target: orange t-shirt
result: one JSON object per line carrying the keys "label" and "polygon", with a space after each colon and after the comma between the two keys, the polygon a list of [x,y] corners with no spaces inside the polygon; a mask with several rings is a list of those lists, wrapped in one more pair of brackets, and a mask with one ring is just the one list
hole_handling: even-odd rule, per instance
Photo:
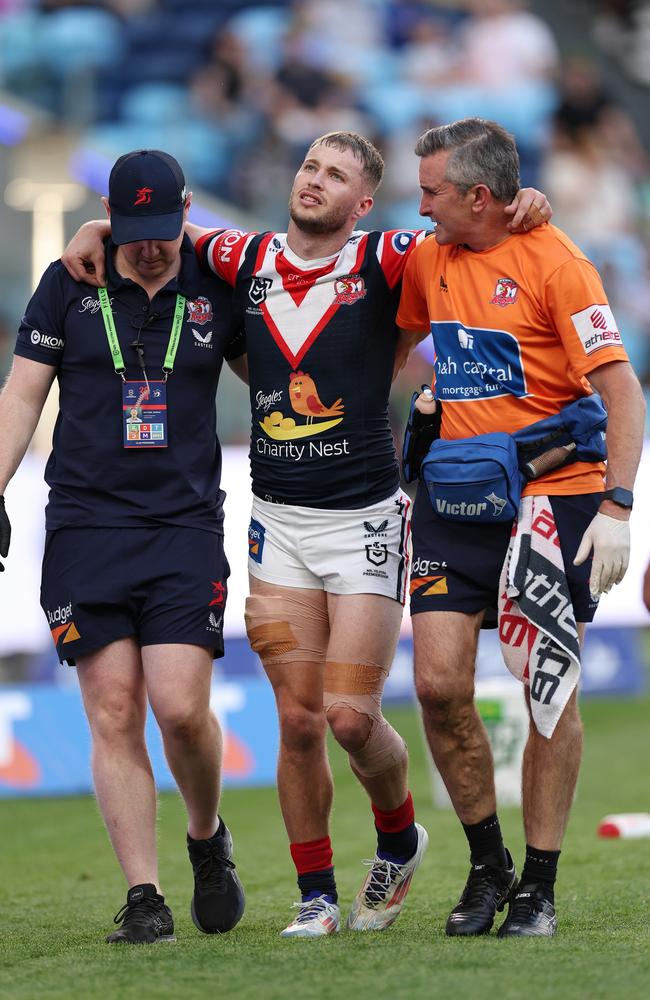
{"label": "orange t-shirt", "polygon": [[[546,224],[525,235],[514,234],[495,247],[479,253],[460,246],[440,246],[432,235],[413,251],[406,266],[397,325],[411,331],[431,330],[435,350],[433,389],[443,406],[442,438],[455,439],[496,431],[513,432],[558,412],[565,405],[592,392],[585,375],[607,362],[628,360],[597,270],[561,230]],[[576,462],[529,483],[523,492],[528,495],[589,493],[603,490],[604,464]]]}

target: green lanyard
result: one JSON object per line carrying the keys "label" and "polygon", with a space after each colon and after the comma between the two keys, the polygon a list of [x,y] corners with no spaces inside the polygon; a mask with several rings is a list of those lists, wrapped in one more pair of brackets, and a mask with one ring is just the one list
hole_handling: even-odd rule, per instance
{"label": "green lanyard", "polygon": [[[115,370],[125,382],[124,375],[126,369],[116,330],[108,293],[106,287],[99,287],[98,293],[106,334]],[[186,300],[182,295],[177,294],[173,321],[166,353],[163,364],[163,372],[165,381],[173,371],[183,323]]]}

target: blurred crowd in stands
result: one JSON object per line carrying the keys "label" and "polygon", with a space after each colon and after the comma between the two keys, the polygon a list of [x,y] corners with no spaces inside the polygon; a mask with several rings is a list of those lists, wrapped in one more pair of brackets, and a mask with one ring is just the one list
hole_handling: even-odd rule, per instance
{"label": "blurred crowd in stands", "polygon": [[[109,163],[129,148],[165,148],[182,162],[191,188],[211,194],[246,211],[261,228],[285,228],[289,186],[306,147],[315,136],[330,130],[357,130],[374,139],[386,158],[386,174],[369,224],[378,227],[419,227],[415,139],[428,126],[472,114],[499,120],[516,135],[521,156],[522,183],[541,187],[552,201],[555,222],[579,244],[600,269],[628,351],[650,397],[650,122],[643,112],[650,85],[650,0],[550,0],[532,5],[513,0],[233,0],[109,0],[98,4],[72,0],[0,0],[0,92],[45,112],[47,135],[73,136],[79,144],[104,154]],[[393,423],[399,443],[412,389],[430,377],[431,357],[425,344],[397,382],[393,396]],[[248,422],[243,391],[233,388],[220,410],[220,433],[225,443],[245,443]],[[18,317],[7,314],[0,300],[0,377],[9,369]],[[40,673],[22,649],[15,657],[0,656],[0,679]],[[49,645],[43,668],[48,677],[56,660]]]}
{"label": "blurred crowd in stands", "polygon": [[[522,183],[542,187],[554,206],[554,218],[600,267],[631,358],[650,394],[650,183],[648,138],[602,78],[598,66],[606,60],[638,92],[650,85],[650,3],[617,0],[569,3],[564,9],[578,8],[580,36],[558,41],[546,20],[520,0],[284,0],[113,0],[96,4],[66,0],[0,0],[0,88],[47,110],[59,127],[78,130],[86,142],[111,156],[138,147],[164,147],[183,163],[190,183],[246,210],[270,229],[285,227],[286,195],[304,149],[314,136],[333,129],[357,130],[373,138],[386,156],[386,174],[371,221],[377,227],[419,226],[414,140],[429,125],[470,114],[498,119],[516,135],[521,156]],[[562,5],[538,4],[540,12]],[[405,406],[398,393],[400,420]]]}

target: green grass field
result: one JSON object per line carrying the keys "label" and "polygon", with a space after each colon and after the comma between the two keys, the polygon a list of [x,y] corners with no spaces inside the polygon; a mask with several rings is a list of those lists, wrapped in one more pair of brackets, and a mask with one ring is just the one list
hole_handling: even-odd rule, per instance
{"label": "green grass field", "polygon": [[[577,798],[563,852],[556,898],[561,929],[554,940],[446,939],[443,925],[467,875],[467,848],[455,816],[433,807],[429,771],[415,711],[404,708],[389,713],[411,747],[412,787],[420,819],[430,831],[430,846],[399,921],[387,932],[371,935],[343,933],[320,941],[281,940],[277,933],[288,921],[297,893],[274,789],[226,791],[221,807],[235,838],[238,867],[247,892],[247,912],[235,931],[221,938],[200,935],[189,918],[191,872],[184,850],[184,814],[176,796],[162,796],[160,807],[160,864],[164,890],[176,918],[177,944],[115,948],[102,943],[114,916],[126,892],[92,798],[0,803],[3,866],[0,884],[0,996],[10,998],[251,998],[276,998],[421,997],[632,998],[650,997],[650,841],[607,841],[596,838],[597,823],[607,812],[650,811],[648,697],[641,700],[589,700],[584,703],[586,750]],[[332,750],[337,789],[332,829],[341,902],[344,914],[364,875],[360,860],[374,853],[371,816],[366,800],[349,775],[345,756]],[[502,827],[519,868],[522,862],[523,840],[518,809],[501,810]]]}

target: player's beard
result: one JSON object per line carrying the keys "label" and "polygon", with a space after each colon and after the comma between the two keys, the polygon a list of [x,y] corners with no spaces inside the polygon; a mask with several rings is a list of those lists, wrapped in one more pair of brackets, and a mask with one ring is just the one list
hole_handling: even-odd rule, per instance
{"label": "player's beard", "polygon": [[301,216],[295,208],[291,199],[289,203],[289,213],[291,219],[300,231],[309,235],[330,235],[344,229],[349,219],[350,211],[342,206],[329,210],[317,217],[313,215]]}

